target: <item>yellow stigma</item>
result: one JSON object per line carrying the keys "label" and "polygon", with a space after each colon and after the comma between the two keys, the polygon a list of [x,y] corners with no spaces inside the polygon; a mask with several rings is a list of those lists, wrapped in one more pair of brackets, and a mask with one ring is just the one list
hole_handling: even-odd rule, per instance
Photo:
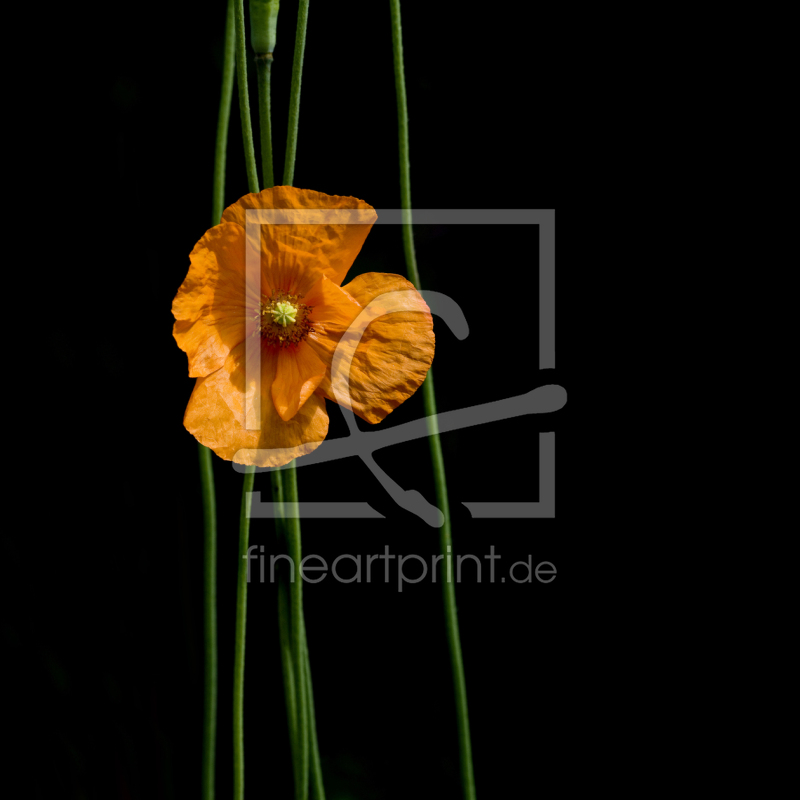
{"label": "yellow stigma", "polygon": [[276,304],[271,310],[272,317],[275,322],[285,327],[295,323],[298,309],[295,305],[284,301]]}
{"label": "yellow stigma", "polygon": [[280,291],[270,297],[263,294],[255,317],[258,321],[257,332],[267,345],[284,348],[296,346],[314,331],[310,318],[312,307],[302,302],[303,295]]}

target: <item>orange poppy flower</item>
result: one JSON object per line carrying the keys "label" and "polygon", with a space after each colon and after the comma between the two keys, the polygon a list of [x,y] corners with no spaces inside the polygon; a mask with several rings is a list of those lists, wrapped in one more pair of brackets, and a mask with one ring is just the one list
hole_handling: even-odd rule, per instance
{"label": "orange poppy flower", "polygon": [[[329,426],[325,398],[341,403],[370,423],[377,423],[412,394],[423,382],[435,353],[432,319],[428,306],[410,282],[396,274],[366,273],[340,286],[378,215],[370,205],[351,197],[338,197],[282,185],[243,197],[224,211],[221,223],[208,230],[190,253],[190,269],[173,302],[174,338],[188,356],[189,376],[197,379],[184,416],[185,428],[222,458],[244,464],[275,467],[314,450],[325,438]],[[362,224],[260,224],[260,293],[252,291],[246,280],[246,211],[250,209],[360,209]],[[331,373],[332,360],[341,339],[365,307],[383,294],[402,291],[402,304],[371,321],[355,347],[348,349],[349,381],[343,394],[339,377]],[[261,425],[250,431],[253,414]],[[253,353],[260,359],[260,369],[254,368]],[[348,350],[347,337],[338,352]],[[261,394],[257,392],[259,373]]]}

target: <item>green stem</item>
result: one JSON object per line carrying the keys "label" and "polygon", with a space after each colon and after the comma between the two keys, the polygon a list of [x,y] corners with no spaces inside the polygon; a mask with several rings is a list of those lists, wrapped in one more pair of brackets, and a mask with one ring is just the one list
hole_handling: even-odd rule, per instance
{"label": "green stem", "polygon": [[243,715],[246,615],[247,605],[249,526],[249,512],[255,473],[253,467],[247,467],[244,476],[240,519],[239,558],[237,588],[234,669],[233,704],[234,800],[244,800],[244,740]]}
{"label": "green stem", "polygon": [[[306,800],[308,793],[309,737],[311,737],[313,789],[316,797],[325,800],[315,723],[313,719],[313,697],[302,605],[302,579],[300,568],[302,556],[300,522],[297,512],[297,481],[295,464],[291,463],[283,472],[285,497],[290,508],[285,521],[290,554],[295,566],[295,580],[290,587],[291,609],[291,619],[296,693],[298,709],[297,744],[301,777],[296,783],[296,797],[300,800]],[[298,14],[293,62],[289,116],[283,184],[289,186],[293,184],[299,122],[300,93],[308,17],[309,0],[300,0]]]}
{"label": "green stem", "polygon": [[312,796],[317,800],[325,800],[325,796],[320,755],[317,737],[313,691],[305,626],[303,621],[302,642],[305,664],[305,675],[306,681],[305,688],[307,697],[310,743],[311,767],[311,784]]}
{"label": "green stem", "polygon": [[270,188],[274,186],[272,137],[271,124],[271,84],[272,54],[256,55],[256,63],[258,82],[260,137],[262,168],[262,188]]}
{"label": "green stem", "polygon": [[308,800],[309,773],[308,693],[306,686],[306,663],[304,642],[303,597],[302,577],[300,571],[302,556],[301,537],[297,503],[298,499],[296,468],[293,461],[284,471],[284,494],[286,505],[286,533],[290,557],[294,566],[294,579],[290,586],[290,607],[292,648],[295,671],[295,681],[297,704],[297,750],[299,755],[296,760],[298,767],[295,785],[295,795],[297,800]]}
{"label": "green stem", "polygon": [[[282,674],[284,683],[287,717],[294,774],[296,779],[299,769],[297,746],[297,708],[293,659],[291,645],[291,627],[288,584],[286,578],[286,570],[279,566],[278,573],[278,619]],[[283,477],[281,471],[271,472],[273,502],[276,506],[277,514],[275,521],[278,542],[283,546],[286,542],[284,527],[285,522],[284,507]]]}
{"label": "green stem", "polygon": [[228,0],[225,33],[222,83],[218,119],[215,154],[212,210],[212,225],[216,225],[220,222],[224,206],[224,195],[227,145],[230,114],[232,102],[234,77],[235,73],[235,29],[233,0]]}
{"label": "green stem", "polygon": [[[295,671],[291,640],[291,626],[289,593],[285,569],[279,569],[278,602],[278,617],[281,660],[290,743],[295,783],[298,784],[301,766],[297,740],[298,710],[295,682]],[[273,155],[271,121],[271,84],[272,54],[257,53],[256,60],[258,79],[259,115],[263,187],[268,188],[274,187]],[[272,494],[277,513],[275,520],[278,542],[285,542],[284,484],[282,471],[272,471],[271,476]]]}
{"label": "green stem", "polygon": [[[457,614],[455,588],[450,569],[442,583],[442,590],[447,638],[450,655],[457,716],[461,777],[464,795],[467,800],[475,800],[475,791],[466,687]],[[423,396],[425,411],[428,422],[430,452],[433,466],[437,504],[444,514],[444,522],[440,530],[440,552],[447,559],[452,558],[451,522],[443,457],[437,422],[433,377],[430,371],[423,385]]]}
{"label": "green stem", "polygon": [[198,443],[204,522],[204,628],[205,650],[203,740],[202,785],[202,800],[213,800],[215,792],[215,755],[217,716],[218,686],[217,603],[216,558],[216,505],[211,450]]}
{"label": "green stem", "polygon": [[284,569],[279,569],[278,608],[279,631],[281,658],[287,713],[287,717],[294,774],[296,781],[299,770],[297,743],[297,705],[295,684],[294,663],[291,646],[291,630],[290,609],[288,595],[289,593]]}
{"label": "green stem", "polygon": [[259,191],[257,171],[250,111],[247,75],[247,60],[245,42],[245,29],[243,0],[235,0],[236,58],[238,92],[248,185],[251,193]]}
{"label": "green stem", "polygon": [[[205,645],[203,747],[201,787],[203,800],[215,800],[215,772],[218,693],[217,589],[217,535],[216,504],[213,472],[212,451],[198,442],[204,523],[204,641]],[[212,226],[220,223],[224,202],[224,189],[228,131],[233,90],[235,45],[234,36],[233,0],[228,0],[225,25],[223,71],[215,151],[212,198]]]}
{"label": "green stem", "polygon": [[[414,247],[411,210],[409,144],[407,99],[404,75],[400,0],[390,0],[391,8],[393,49],[398,115],[400,173],[403,241],[409,278],[419,290],[420,282]],[[457,718],[461,775],[464,797],[468,800],[475,800],[475,790],[465,681],[456,607],[455,589],[450,572],[446,572],[442,585],[446,630],[453,678]],[[423,386],[423,399],[429,434],[429,443],[434,474],[437,504],[444,516],[444,523],[440,531],[440,548],[446,564],[451,557],[452,548],[451,524],[444,464],[436,414],[437,413],[432,371],[429,371]]]}
{"label": "green stem", "polygon": [[[273,480],[273,497],[281,492],[275,481],[280,481],[283,486],[283,498],[289,506],[288,516],[290,521],[286,524],[289,553],[295,565],[295,579],[290,588],[290,618],[292,657],[288,665],[293,669],[293,684],[286,682],[288,712],[295,721],[295,730],[290,721],[290,736],[294,744],[296,800],[308,800],[309,742],[308,718],[309,696],[311,691],[302,607],[302,581],[299,571],[302,554],[299,519],[297,515],[297,484],[294,463]],[[250,191],[258,192],[258,183],[246,80],[243,0],[237,0],[236,15],[237,74],[239,78],[239,94],[246,164]],[[293,178],[299,111],[300,87],[308,12],[308,0],[300,0],[295,47],[290,105],[290,116],[284,184],[290,185]],[[318,790],[317,797],[324,799],[319,764],[319,755],[317,751],[315,769],[315,786]],[[312,729],[313,743],[316,749],[316,730]],[[279,615],[281,615],[281,602],[279,598]],[[237,794],[233,800],[240,800]]]}
{"label": "green stem", "polygon": [[308,15],[309,0],[300,0],[299,5],[293,61],[288,129],[283,184],[290,187],[294,179],[294,169],[296,156],[299,115],[300,95]]}
{"label": "green stem", "polygon": [[[286,695],[287,714],[293,765],[297,775],[300,769],[297,741],[297,702],[295,684],[294,658],[292,654],[290,634],[291,626],[289,592],[285,570],[279,570],[278,609],[280,644],[283,677]],[[310,742],[311,794],[317,800],[325,800],[325,796],[315,720],[313,692],[308,654],[305,624],[301,616],[302,626],[302,642],[305,661],[305,685],[308,714]],[[286,544],[283,484],[282,479],[283,471],[272,472],[273,484],[273,500],[278,510],[276,525],[279,541]]]}
{"label": "green stem", "polygon": [[[249,536],[249,522],[248,513],[255,472],[252,467],[246,467],[243,481],[242,508],[240,519],[240,557],[238,577],[235,642],[233,716],[234,800],[244,800],[244,755],[243,702],[247,574],[247,551]],[[235,0],[236,58],[238,91],[248,185],[251,193],[259,191],[248,93],[243,0]]]}

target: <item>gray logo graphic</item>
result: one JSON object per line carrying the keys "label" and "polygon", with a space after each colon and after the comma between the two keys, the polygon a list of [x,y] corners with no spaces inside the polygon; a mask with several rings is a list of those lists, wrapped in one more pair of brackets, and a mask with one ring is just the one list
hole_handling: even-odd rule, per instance
{"label": "gray logo graphic", "polygon": [[[414,489],[404,489],[374,462],[373,452],[400,442],[530,414],[546,414],[564,407],[568,395],[560,385],[543,385],[523,395],[424,418],[390,428],[367,432],[360,430],[350,406],[349,376],[352,360],[361,337],[370,323],[384,315],[409,308],[405,301],[412,292],[398,291],[379,295],[364,308],[337,345],[331,366],[331,386],[346,419],[350,435],[331,441],[297,461],[299,467],[355,456],[361,458],[396,504],[414,514],[433,527],[440,527],[444,520],[441,511]],[[553,210],[443,210],[414,210],[415,224],[515,224],[538,225],[540,230],[539,313],[539,370],[547,370],[555,367],[555,215]],[[328,209],[247,209],[247,247],[246,278],[248,295],[260,295],[260,224],[359,224],[363,210]],[[539,433],[539,502],[462,502],[474,518],[542,518],[555,516],[555,432]],[[298,502],[296,516],[311,518],[383,518],[371,505],[361,502]],[[440,317],[460,341],[468,336],[468,322],[455,300],[440,293],[421,291],[432,313]],[[247,354],[248,380],[254,384],[253,414],[246,416],[247,429],[260,428],[260,350],[256,338],[247,336],[253,350]],[[271,502],[261,502],[261,492],[252,492],[251,518],[275,517],[278,513]],[[377,224],[401,224],[401,213],[399,209],[379,210]],[[244,472],[244,466],[234,463],[236,472]],[[256,468],[260,473],[272,468]]]}

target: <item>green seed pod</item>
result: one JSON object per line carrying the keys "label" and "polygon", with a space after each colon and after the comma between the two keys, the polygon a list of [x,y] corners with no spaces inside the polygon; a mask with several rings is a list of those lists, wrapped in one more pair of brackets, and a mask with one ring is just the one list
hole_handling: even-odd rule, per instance
{"label": "green seed pod", "polygon": [[279,0],[249,0],[250,16],[251,42],[255,55],[273,54],[276,42],[276,35],[277,19],[279,8]]}

